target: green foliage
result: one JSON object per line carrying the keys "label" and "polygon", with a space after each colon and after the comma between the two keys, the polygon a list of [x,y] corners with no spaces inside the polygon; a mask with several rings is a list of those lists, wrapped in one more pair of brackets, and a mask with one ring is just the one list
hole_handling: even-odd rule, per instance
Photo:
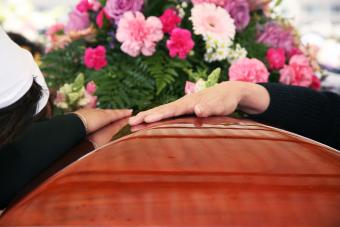
{"label": "green foliage", "polygon": [[184,70],[191,67],[190,62],[176,58],[170,58],[166,52],[160,50],[155,54],[149,58],[145,58],[144,61],[151,76],[155,79],[156,85],[156,95],[158,95],[168,86],[176,81],[181,75]]}
{"label": "green foliage", "polygon": [[40,66],[42,70],[47,76],[47,82],[49,87],[53,89],[57,89],[64,84],[73,82],[76,77],[84,68],[82,62],[82,58],[85,48],[85,41],[77,41],[73,42],[65,48],[52,51],[42,57],[42,65]]}

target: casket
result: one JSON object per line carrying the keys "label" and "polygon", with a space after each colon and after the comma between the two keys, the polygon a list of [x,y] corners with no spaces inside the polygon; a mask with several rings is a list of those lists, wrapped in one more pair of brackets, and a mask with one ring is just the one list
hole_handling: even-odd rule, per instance
{"label": "casket", "polygon": [[25,195],[8,209],[0,219],[0,226],[31,226],[42,225],[65,226],[69,225],[88,226],[260,226],[340,226],[340,153],[336,150],[300,136],[251,121],[224,117],[203,119],[191,117],[169,120],[149,125],[140,126],[132,133],[118,138],[58,171]]}

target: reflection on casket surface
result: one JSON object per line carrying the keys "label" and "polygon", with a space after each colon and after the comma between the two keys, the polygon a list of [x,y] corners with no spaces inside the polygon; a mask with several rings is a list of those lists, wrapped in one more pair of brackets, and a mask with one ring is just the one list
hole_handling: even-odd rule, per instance
{"label": "reflection on casket surface", "polygon": [[205,119],[183,118],[149,125],[136,132],[115,141],[67,167],[46,181],[11,207],[0,220],[0,225],[101,225],[124,226],[148,225],[183,226],[213,226],[238,225],[299,226],[303,225],[320,226],[340,226],[340,154],[335,150],[306,139],[250,121],[227,118],[209,118]]}

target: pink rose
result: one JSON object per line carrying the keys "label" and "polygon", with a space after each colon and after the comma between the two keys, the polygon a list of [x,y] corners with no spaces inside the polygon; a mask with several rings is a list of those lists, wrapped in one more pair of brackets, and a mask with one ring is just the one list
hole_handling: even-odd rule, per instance
{"label": "pink rose", "polygon": [[136,12],[141,10],[143,6],[144,2],[144,0],[107,0],[106,3],[105,8],[104,6],[105,11],[110,18],[114,19],[117,24],[125,12]]}
{"label": "pink rose", "polygon": [[234,63],[233,63],[229,69],[229,80],[234,81],[241,81],[257,83],[258,82],[267,82],[269,78],[269,73],[266,67],[262,62],[257,59],[242,58]]}
{"label": "pink rose", "polygon": [[284,68],[280,70],[280,77],[279,81],[284,84],[300,86],[309,87],[312,83],[313,71],[311,67],[307,58],[303,55],[294,55],[290,60],[288,65],[284,66]]}
{"label": "pink rose", "polygon": [[93,95],[96,91],[96,85],[94,81],[91,81],[87,83],[86,87],[86,91],[91,95]]}
{"label": "pink rose", "polygon": [[267,50],[266,58],[269,64],[270,69],[275,70],[281,69],[285,64],[286,59],[285,57],[285,53],[284,49],[280,48],[271,48]]}
{"label": "pink rose", "polygon": [[193,49],[194,45],[194,41],[192,40],[191,33],[189,30],[179,28],[175,28],[172,32],[169,40],[167,41],[166,45],[169,50],[171,58],[177,56],[177,54],[180,59],[185,59],[188,53]]}
{"label": "pink rose", "polygon": [[163,25],[163,32],[166,33],[171,33],[174,28],[176,28],[179,23],[181,23],[181,19],[177,14],[177,12],[173,9],[168,9],[164,11],[164,12],[159,18],[161,21]]}
{"label": "pink rose", "polygon": [[88,48],[85,50],[84,61],[86,67],[90,69],[100,70],[101,69],[107,65],[106,52],[106,50],[104,46],[100,45],[95,48]]}

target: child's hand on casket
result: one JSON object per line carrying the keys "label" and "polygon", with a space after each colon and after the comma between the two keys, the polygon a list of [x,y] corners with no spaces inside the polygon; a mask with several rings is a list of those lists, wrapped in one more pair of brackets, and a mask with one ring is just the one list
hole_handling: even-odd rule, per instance
{"label": "child's hand on casket", "polygon": [[198,117],[221,116],[229,115],[234,112],[237,108],[249,114],[258,114],[264,112],[269,105],[270,99],[268,92],[263,86],[251,83],[234,81],[227,81],[229,82],[224,82],[196,93],[187,95],[171,103],[160,106],[140,113],[135,116],[130,118],[129,124],[133,126],[144,122],[147,123],[155,122],[164,119],[182,115],[195,113]]}
{"label": "child's hand on casket", "polygon": [[131,116],[132,112],[132,110],[123,109],[119,110],[101,109],[82,109],[75,112],[74,112],[83,122],[87,132],[87,134],[94,132],[111,123],[127,117]]}

